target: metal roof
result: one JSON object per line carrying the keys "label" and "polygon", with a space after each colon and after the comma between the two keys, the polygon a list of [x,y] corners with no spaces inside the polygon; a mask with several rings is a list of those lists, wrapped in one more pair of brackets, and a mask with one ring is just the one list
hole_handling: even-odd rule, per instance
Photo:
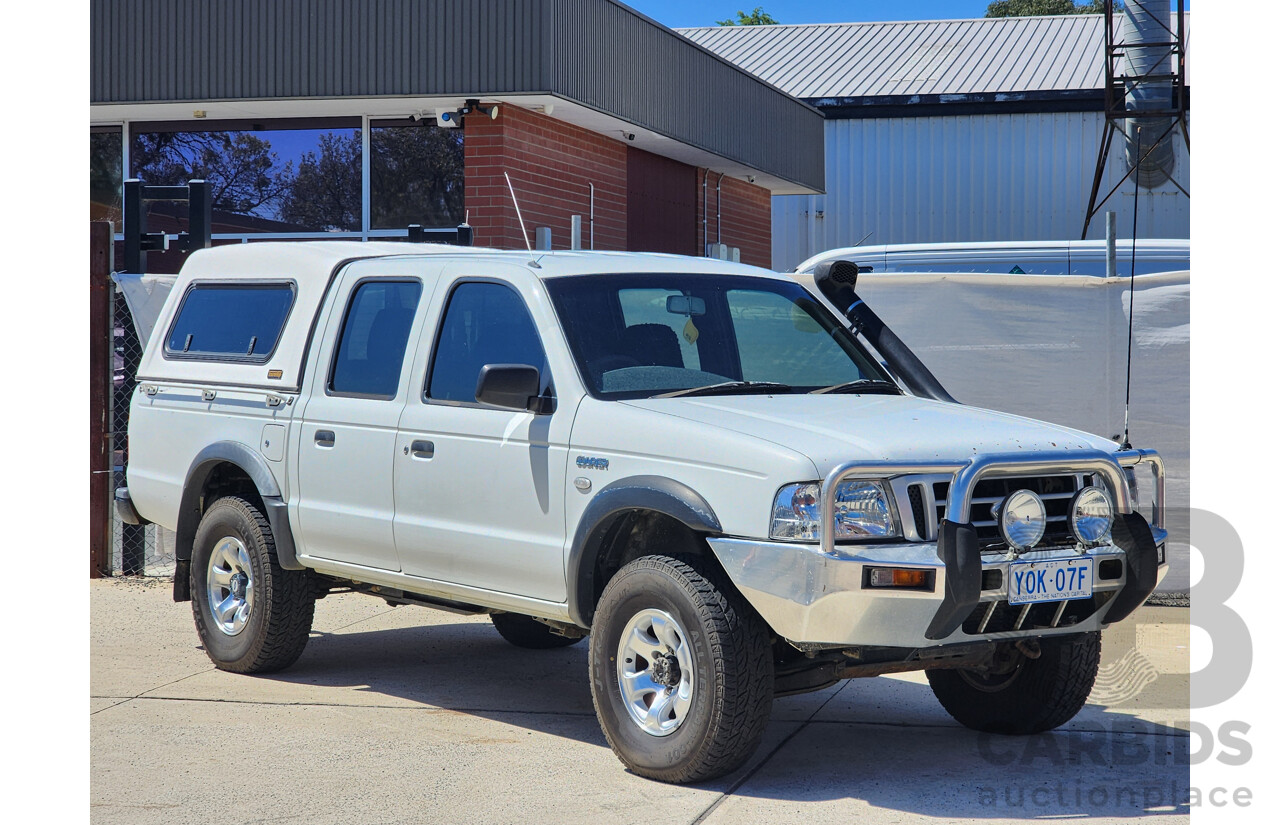
{"label": "metal roof", "polygon": [[654,132],[663,137],[814,192],[824,186],[822,114],[615,0],[184,0],[90,0],[90,102],[92,106],[146,104],[156,111],[180,102],[265,101],[282,106],[311,101],[329,101],[307,113],[314,117],[327,105],[335,115],[343,99],[387,100],[444,96],[547,95]]}
{"label": "metal roof", "polygon": [[832,98],[933,96],[1031,92],[1066,92],[1103,89],[1103,15],[1052,16],[931,21],[714,27],[678,29],[680,33],[794,96],[814,102]]}

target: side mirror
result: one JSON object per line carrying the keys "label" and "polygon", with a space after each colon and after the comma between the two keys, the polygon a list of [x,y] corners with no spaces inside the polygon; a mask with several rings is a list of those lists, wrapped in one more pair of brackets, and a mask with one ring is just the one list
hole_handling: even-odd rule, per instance
{"label": "side mirror", "polygon": [[541,378],[539,370],[533,366],[520,364],[488,364],[481,368],[478,378],[475,395],[477,402],[499,407],[543,414],[550,412],[550,399],[540,398]]}

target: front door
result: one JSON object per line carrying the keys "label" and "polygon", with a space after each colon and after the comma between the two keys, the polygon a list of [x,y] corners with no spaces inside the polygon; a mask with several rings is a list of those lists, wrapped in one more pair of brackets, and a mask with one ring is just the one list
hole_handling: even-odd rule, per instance
{"label": "front door", "polygon": [[407,403],[401,419],[395,474],[396,541],[404,572],[437,580],[557,602],[566,600],[564,565],[564,482],[573,409],[558,408],[544,416],[479,404],[474,400],[478,374],[485,364],[529,364],[541,370],[544,396],[553,393],[553,384],[543,345],[523,295],[511,284],[495,280],[461,280],[449,292],[434,343],[424,333],[422,346],[433,346],[424,391]]}

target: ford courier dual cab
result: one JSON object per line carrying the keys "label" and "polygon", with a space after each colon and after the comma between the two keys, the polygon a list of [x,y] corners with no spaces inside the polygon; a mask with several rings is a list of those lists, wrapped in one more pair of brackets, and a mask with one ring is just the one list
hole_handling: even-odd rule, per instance
{"label": "ford courier dual cab", "polygon": [[[130,418],[128,484],[116,497],[123,518],[176,530],[175,600],[191,600],[198,636],[216,666],[256,674],[289,666],[303,653],[317,599],[341,587],[390,601],[489,615],[500,636],[524,648],[557,648],[588,638],[590,686],[602,730],[620,759],[637,774],[677,783],[710,778],[740,766],[759,744],[775,696],[819,689],[845,678],[923,669],[943,707],[961,723],[986,732],[1033,733],[1061,725],[1081,709],[1098,671],[1100,628],[1125,617],[1150,594],[1164,568],[1163,471],[1158,456],[1078,431],[958,404],[856,296],[856,266],[819,271],[819,296],[785,275],[715,260],[627,253],[519,253],[382,243],[242,244],[195,252],[178,277],[142,359]],[[1139,470],[1155,479],[1151,519],[1136,511]]]}

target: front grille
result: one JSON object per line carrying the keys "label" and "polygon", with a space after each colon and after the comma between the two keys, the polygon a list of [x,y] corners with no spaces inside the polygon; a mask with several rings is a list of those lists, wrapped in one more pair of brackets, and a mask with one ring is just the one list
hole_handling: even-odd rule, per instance
{"label": "front grille", "polygon": [[[1111,593],[1101,593],[1089,598],[1072,600],[1064,602],[1045,602],[1028,605],[1011,605],[1005,601],[979,603],[963,623],[962,628],[965,634],[972,635],[1073,626],[1087,619],[1099,610],[1111,597]],[[1062,612],[1059,617],[1058,612],[1061,606]]]}
{"label": "front grille", "polygon": [[[1045,535],[1035,547],[1040,548],[1074,545],[1076,541],[1070,531],[1068,516],[1071,500],[1078,491],[1092,482],[1092,476],[1056,475],[983,479],[976,484],[967,519],[977,530],[980,547],[986,549],[1005,546],[992,513],[992,506],[1001,503],[1010,493],[1023,489],[1036,493],[1043,501],[1047,516]],[[933,486],[939,522],[945,517],[949,482],[937,482]]]}
{"label": "front grille", "polygon": [[928,522],[924,499],[924,484],[914,483],[907,487],[909,501],[917,533],[922,539],[928,536]]}

